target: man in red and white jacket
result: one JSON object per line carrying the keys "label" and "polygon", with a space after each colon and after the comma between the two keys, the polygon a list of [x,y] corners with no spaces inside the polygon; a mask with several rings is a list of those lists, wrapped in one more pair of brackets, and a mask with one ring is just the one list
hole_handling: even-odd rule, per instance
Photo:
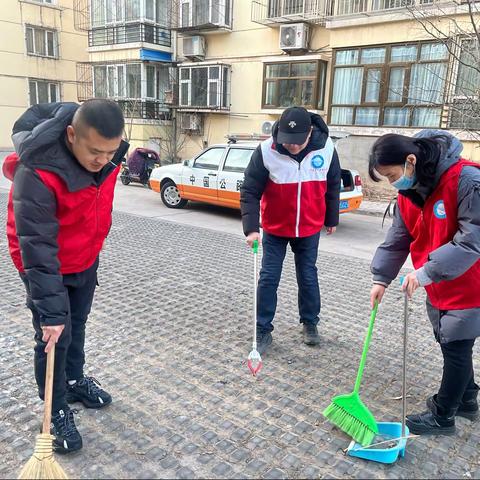
{"label": "man in red and white jacket", "polygon": [[17,152],[6,158],[3,168],[5,176],[13,181],[8,204],[7,235],[11,257],[26,288],[28,306],[31,311],[35,331],[34,368],[40,398],[44,398],[45,373],[47,353],[56,343],[52,414],[52,428],[55,450],[65,454],[82,448],[82,439],[76,428],[72,412],[67,403],[79,401],[89,408],[101,408],[112,402],[111,396],[92,378],[84,376],[85,352],[85,325],[92,303],[97,280],[98,256],[110,229],[114,189],[121,161],[129,146],[122,139],[124,124],[123,112],[114,101],[94,99],[80,106],[74,103],[56,103],[35,105],[26,111],[14,125],[12,138]]}
{"label": "man in red and white jacket", "polygon": [[256,239],[260,242],[260,209],[262,218],[263,238],[263,258],[258,287],[257,330],[257,349],[262,355],[272,343],[273,321],[277,303],[277,292],[287,245],[290,244],[295,257],[298,291],[300,321],[303,325],[303,340],[308,345],[319,345],[318,326],[320,310],[320,294],[316,264],[320,232],[325,225],[328,234],[334,233],[339,220],[339,201],[341,177],[341,170],[337,154],[325,123],[321,117],[300,107],[292,107],[285,110],[278,122],[274,125],[271,138],[261,143],[254,153],[245,172],[245,177],[241,192],[241,207],[243,227],[247,242],[251,247]]}

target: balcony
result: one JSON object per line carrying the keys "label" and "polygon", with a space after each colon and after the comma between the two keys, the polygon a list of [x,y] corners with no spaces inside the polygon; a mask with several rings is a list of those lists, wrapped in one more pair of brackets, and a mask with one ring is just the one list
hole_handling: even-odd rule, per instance
{"label": "balcony", "polygon": [[227,30],[231,30],[232,25],[231,4],[231,0],[174,0],[172,14],[172,29],[181,32],[191,34],[195,33],[218,32]]}
{"label": "balcony", "polygon": [[307,22],[312,24],[323,25],[327,17],[331,15],[331,0],[252,0],[251,20],[262,25],[273,26],[284,23],[301,22]]}
{"label": "balcony", "polygon": [[171,33],[169,29],[155,25],[144,23],[136,22],[134,23],[127,23],[110,26],[99,27],[93,28],[88,31],[89,47],[134,43],[147,43],[167,47],[171,47]]}

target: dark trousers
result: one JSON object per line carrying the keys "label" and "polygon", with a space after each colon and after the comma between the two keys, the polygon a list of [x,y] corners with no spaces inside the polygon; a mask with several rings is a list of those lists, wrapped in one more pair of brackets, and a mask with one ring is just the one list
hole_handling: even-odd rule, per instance
{"label": "dark trousers", "polygon": [[[77,380],[83,378],[83,371],[85,360],[84,346],[85,340],[85,330],[87,318],[90,312],[97,280],[98,259],[88,270],[74,274],[63,275],[63,282],[68,292],[70,312],[61,336],[56,344],[52,411],[58,411],[66,406],[65,394],[66,390],[66,384],[68,380]],[[27,292],[27,307],[32,311],[32,321],[35,332],[34,363],[35,375],[40,398],[44,399],[45,376],[47,355],[44,351],[47,343],[42,340],[43,334],[41,327],[42,321],[41,315],[35,307],[30,296],[30,289],[25,275],[21,275]]]}
{"label": "dark trousers", "polygon": [[475,340],[467,340],[455,341],[443,344],[440,344],[444,360],[443,375],[441,385],[437,395],[437,403],[446,413],[450,410],[458,407],[466,390],[471,390],[476,388],[474,380],[473,360],[472,357]]}
{"label": "dark trousers", "polygon": [[301,323],[307,323],[316,325],[319,321],[319,316],[321,304],[317,269],[316,265],[320,233],[308,237],[294,238],[279,237],[264,232],[263,239],[263,253],[262,266],[259,278],[257,296],[257,328],[260,333],[271,332],[274,328],[272,324],[277,306],[277,291],[280,279],[287,246],[289,244],[294,254],[298,289],[298,304]]}

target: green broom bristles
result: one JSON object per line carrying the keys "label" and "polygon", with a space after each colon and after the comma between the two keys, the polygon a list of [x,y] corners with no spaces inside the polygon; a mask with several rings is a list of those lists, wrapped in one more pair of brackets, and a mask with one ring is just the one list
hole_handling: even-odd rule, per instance
{"label": "green broom bristles", "polygon": [[340,406],[332,402],[324,411],[323,415],[336,426],[364,447],[370,446],[378,432],[378,428],[375,428],[377,424],[368,425],[350,413]]}

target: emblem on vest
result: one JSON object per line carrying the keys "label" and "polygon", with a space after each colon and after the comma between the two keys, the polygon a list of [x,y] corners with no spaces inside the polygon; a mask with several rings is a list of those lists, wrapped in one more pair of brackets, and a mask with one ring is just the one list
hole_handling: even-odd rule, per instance
{"label": "emblem on vest", "polygon": [[320,155],[314,155],[311,160],[311,164],[313,168],[318,169],[322,168],[325,162],[324,158]]}
{"label": "emblem on vest", "polygon": [[447,215],[446,214],[444,202],[443,200],[439,200],[434,204],[433,208],[433,212],[436,218],[441,219],[446,219]]}

